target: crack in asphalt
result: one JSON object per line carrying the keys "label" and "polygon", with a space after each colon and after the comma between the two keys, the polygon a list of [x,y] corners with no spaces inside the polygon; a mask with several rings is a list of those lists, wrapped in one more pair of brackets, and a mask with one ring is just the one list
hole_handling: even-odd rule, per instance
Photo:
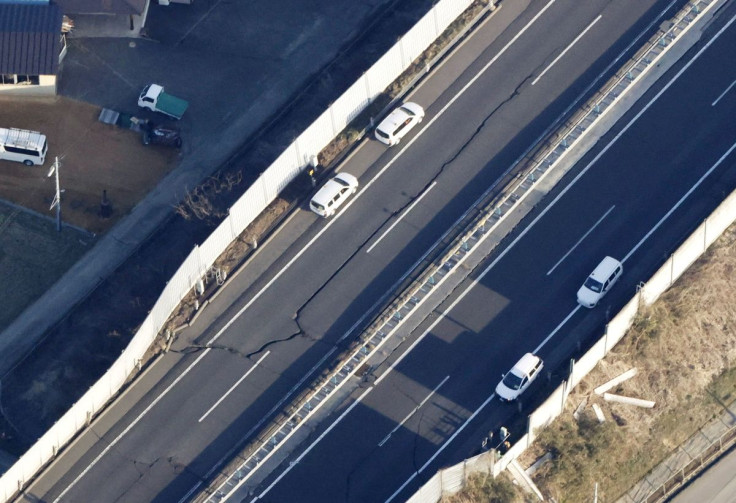
{"label": "crack in asphalt", "polygon": [[[520,94],[522,86],[531,79],[533,75],[529,75],[520,82],[509,96],[503,100],[487,115],[476,129],[470,136],[450,158],[443,162],[437,171],[421,189],[401,206],[388,214],[383,223],[379,226],[358,246],[354,250],[326,280],[302,304],[297,310],[294,317],[295,322],[302,332],[300,318],[302,312],[316,296],[320,294],[327,286],[346,266],[380,231],[389,220],[402,212],[427,190],[462,153],[475,139],[484,128],[487,122],[502,108]],[[339,349],[348,346],[342,342],[348,337],[343,337],[331,345]],[[312,340],[325,342],[316,337]]]}

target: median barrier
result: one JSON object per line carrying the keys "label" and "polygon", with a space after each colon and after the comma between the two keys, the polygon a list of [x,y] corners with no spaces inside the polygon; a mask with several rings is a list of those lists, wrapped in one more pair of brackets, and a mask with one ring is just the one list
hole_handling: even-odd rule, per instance
{"label": "median barrier", "polygon": [[[193,288],[226,249],[245,229],[309,163],[327,145],[391,84],[457,18],[472,4],[474,0],[440,0],[416,24],[322,114],[295,139],[230,208],[228,215],[203,243],[195,247],[168,282],[148,316],[130,342],[128,347],[104,375],[0,478],[0,498],[5,502],[17,495],[43,467],[117,395],[123,385],[141,365],[144,355],[181,301]],[[434,58],[427,66],[432,67],[439,58]]]}

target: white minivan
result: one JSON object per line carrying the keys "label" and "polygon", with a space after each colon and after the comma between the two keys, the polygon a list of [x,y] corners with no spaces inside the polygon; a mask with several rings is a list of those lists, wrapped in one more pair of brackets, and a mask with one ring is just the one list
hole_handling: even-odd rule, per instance
{"label": "white minivan", "polygon": [[356,177],[347,173],[339,173],[327,182],[313,197],[310,202],[310,209],[322,217],[328,217],[334,214],[339,206],[346,200],[348,196],[356,192],[358,187],[358,181]]}
{"label": "white minivan", "polygon": [[398,144],[403,137],[415,126],[421,122],[425,114],[423,108],[415,103],[408,102],[394,110],[375,128],[375,137],[380,141],[390,146]]}
{"label": "white minivan", "polygon": [[577,292],[577,300],[579,304],[587,308],[594,308],[598,303],[618,280],[623,272],[623,267],[621,262],[607,255],[597,266]]}
{"label": "white minivan", "polygon": [[540,374],[543,367],[543,361],[537,356],[531,353],[526,353],[512,368],[508,373],[503,375],[495,390],[495,393],[501,401],[512,401],[518,398]]}
{"label": "white minivan", "polygon": [[34,131],[11,128],[0,128],[0,159],[12,161],[21,162],[28,166],[37,165],[41,165],[45,162],[45,158],[47,151],[47,141],[46,136],[41,133]]}

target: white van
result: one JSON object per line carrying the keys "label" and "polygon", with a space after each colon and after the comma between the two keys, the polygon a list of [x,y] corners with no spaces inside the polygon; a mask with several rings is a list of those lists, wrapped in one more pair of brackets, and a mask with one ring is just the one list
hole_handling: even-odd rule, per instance
{"label": "white van", "polygon": [[327,182],[313,197],[310,202],[310,208],[319,215],[326,218],[334,214],[339,206],[346,200],[348,196],[356,192],[358,187],[358,181],[356,177],[347,173],[339,173]]}
{"label": "white van", "polygon": [[41,165],[45,162],[45,158],[47,151],[47,140],[45,135],[34,131],[11,128],[0,128],[0,159],[12,161],[21,162],[28,166],[37,165]]}
{"label": "white van", "polygon": [[425,113],[422,107],[415,103],[408,102],[394,110],[375,128],[375,137],[380,141],[390,146],[398,144],[403,137],[416,125],[420,123],[424,117]]}
{"label": "white van", "polygon": [[527,352],[512,368],[508,373],[503,375],[501,380],[494,391],[501,401],[509,402],[518,398],[540,374],[543,367],[543,361],[537,356]]}
{"label": "white van", "polygon": [[577,292],[577,300],[579,304],[587,308],[594,308],[598,303],[618,280],[623,272],[623,267],[621,262],[607,255],[597,266]]}

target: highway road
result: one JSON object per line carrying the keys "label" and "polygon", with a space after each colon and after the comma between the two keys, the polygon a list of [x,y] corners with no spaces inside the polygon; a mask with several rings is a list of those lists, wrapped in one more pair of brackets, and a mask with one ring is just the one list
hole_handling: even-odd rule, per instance
{"label": "highway road", "polygon": [[[630,52],[685,2],[649,0],[625,3],[594,0],[509,1],[410,98],[426,106],[427,116],[421,128],[391,150],[374,141],[366,142],[342,169],[359,176],[363,188],[336,218],[325,221],[306,211],[296,211],[277,235],[157,363],[28,489],[27,501],[180,501],[193,493],[242,442],[253,437],[348,342],[386,300],[386,295],[479,197],[563,114],[578,105],[576,98],[601,85]],[[677,170],[660,161],[669,149],[648,146],[669,129],[643,118],[637,123],[650,125],[635,156],[625,147],[612,147],[628,162],[604,169],[597,163],[564,199],[503,260],[505,266],[493,268],[457,307],[450,322],[446,317],[374,391],[326,438],[330,438],[267,494],[270,501],[323,501],[367,501],[387,497],[410,477],[413,463],[430,459],[435,446],[442,445],[487,396],[499,375],[520,352],[549,333],[574,303],[574,290],[604,252],[624,257],[635,239],[651,226],[713,160],[698,159],[697,169],[682,168],[700,154],[722,155],[728,140],[721,135],[693,135],[683,127],[677,151]],[[575,339],[587,340],[604,319],[605,307],[589,313],[575,312],[556,351],[543,348],[551,370],[571,354]],[[627,262],[627,276],[608,300],[619,303],[657,263],[635,256]],[[404,417],[414,401],[438,386],[438,402],[406,423],[380,449],[375,446]],[[543,273],[614,203],[616,208],[579,251],[548,276]],[[680,236],[708,210],[711,200],[694,206],[688,201],[686,217],[667,222],[667,232]],[[476,440],[470,435],[460,439],[431,465],[453,459]],[[652,237],[665,246],[652,254],[661,258],[678,238]],[[407,492],[430,472],[426,469],[406,485]],[[325,468],[348,470],[338,481]],[[664,190],[642,193],[642,183]],[[396,458],[375,455],[391,448]],[[633,207],[632,196],[646,206]],[[418,418],[421,436],[413,433]],[[307,489],[301,484],[313,475]],[[326,462],[338,458],[341,466]]]}
{"label": "highway road", "polygon": [[736,479],[734,475],[736,471],[736,450],[732,450],[687,485],[684,489],[668,500],[671,503],[730,503],[736,500]]}
{"label": "highway road", "polygon": [[[712,38],[702,41],[654,88],[579,163],[507,245],[490,257],[472,276],[405,345],[412,349],[395,354],[375,375],[375,383],[356,392],[346,414],[337,414],[310,438],[305,455],[291,457],[245,501],[284,502],[298,493],[300,502],[336,501],[351,502],[403,501],[442,466],[454,464],[474,453],[485,433],[510,422],[517,409],[492,398],[500,374],[525,352],[532,351],[543,357],[552,382],[537,382],[523,402],[524,412],[530,411],[565,375],[568,359],[602,332],[608,315],[617,311],[662,262],[726,195],[736,188],[736,56],[736,22],[722,32],[723,22],[736,20],[734,5],[707,33]],[[624,261],[624,276],[597,308],[589,310],[576,305],[575,292],[590,271],[607,254]]]}

